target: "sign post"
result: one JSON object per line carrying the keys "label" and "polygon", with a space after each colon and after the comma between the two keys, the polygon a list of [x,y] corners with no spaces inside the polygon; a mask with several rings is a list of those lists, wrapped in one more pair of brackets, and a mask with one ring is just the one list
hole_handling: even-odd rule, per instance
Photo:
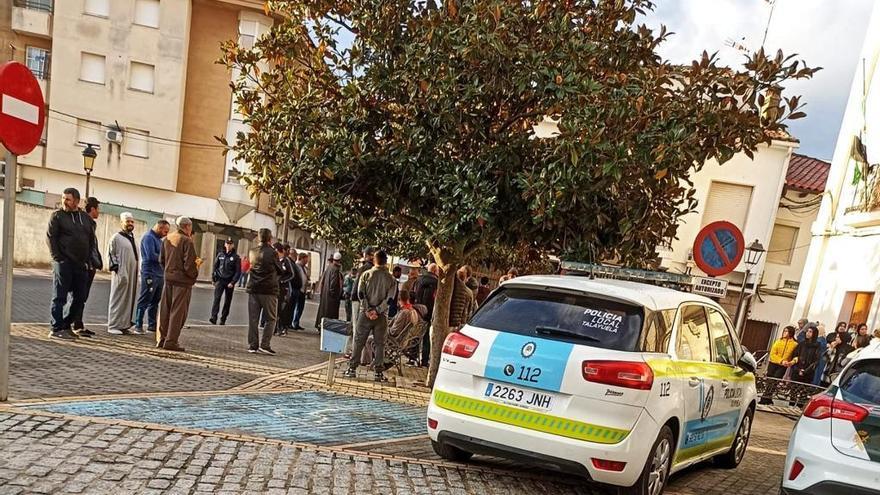
{"label": "sign post", "polygon": [[2,240],[2,277],[0,281],[0,350],[0,402],[8,399],[9,349],[11,323],[14,246],[15,198],[17,186],[17,155],[29,153],[36,147],[40,140],[45,122],[46,112],[44,97],[36,79],[27,67],[17,62],[8,62],[0,66],[0,143],[7,150],[5,165],[4,197]]}

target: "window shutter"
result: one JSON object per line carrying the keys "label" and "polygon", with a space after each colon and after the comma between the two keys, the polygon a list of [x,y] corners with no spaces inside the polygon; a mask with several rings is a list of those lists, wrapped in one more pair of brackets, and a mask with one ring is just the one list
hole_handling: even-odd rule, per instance
{"label": "window shutter", "polygon": [[738,227],[741,231],[745,231],[745,226],[753,190],[752,186],[739,185],[721,182],[712,182],[703,212],[701,227],[716,221],[727,221]]}
{"label": "window shutter", "polygon": [[777,224],[774,227],[767,254],[767,262],[786,265],[790,264],[793,252],[794,244],[797,238],[799,228]]}

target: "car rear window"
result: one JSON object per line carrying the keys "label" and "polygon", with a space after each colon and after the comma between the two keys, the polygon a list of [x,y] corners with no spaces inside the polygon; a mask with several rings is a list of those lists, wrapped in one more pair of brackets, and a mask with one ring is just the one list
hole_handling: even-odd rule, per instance
{"label": "car rear window", "polygon": [[880,405],[880,361],[874,360],[867,360],[854,363],[846,372],[840,381],[840,389],[844,400],[851,403],[874,405]]}
{"label": "car rear window", "polygon": [[644,310],[641,306],[568,292],[538,289],[513,287],[501,289],[485,302],[470,321],[470,325],[498,331],[528,335],[615,350],[634,351],[638,346],[644,319]]}

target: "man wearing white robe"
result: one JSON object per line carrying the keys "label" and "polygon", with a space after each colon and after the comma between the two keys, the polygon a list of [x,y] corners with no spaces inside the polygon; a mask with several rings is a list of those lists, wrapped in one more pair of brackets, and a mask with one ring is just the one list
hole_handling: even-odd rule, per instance
{"label": "man wearing white robe", "polygon": [[130,213],[126,212],[119,215],[122,229],[110,241],[108,252],[110,268],[112,275],[108,314],[108,333],[115,335],[121,335],[129,333],[128,329],[133,326],[133,317],[137,296],[138,266],[138,255],[133,233],[134,229],[134,218]]}

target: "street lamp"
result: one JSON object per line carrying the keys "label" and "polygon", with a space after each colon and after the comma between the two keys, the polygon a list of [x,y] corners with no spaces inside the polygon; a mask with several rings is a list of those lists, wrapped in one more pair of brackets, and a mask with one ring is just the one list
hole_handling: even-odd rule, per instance
{"label": "street lamp", "polygon": [[743,330],[746,310],[744,306],[745,294],[748,281],[751,272],[759,263],[761,258],[766,251],[763,246],[757,239],[746,248],[746,259],[745,261],[746,267],[736,311],[736,329],[738,335],[741,339]]}
{"label": "street lamp", "polygon": [[97,153],[90,143],[82,152],[83,162],[83,167],[87,176],[85,188],[85,199],[89,198],[89,191],[90,175],[93,170],[96,157],[97,157]]}
{"label": "street lamp", "polygon": [[279,209],[277,209],[274,214],[276,226],[276,239],[280,239],[280,232],[281,227],[284,223],[284,213]]}

